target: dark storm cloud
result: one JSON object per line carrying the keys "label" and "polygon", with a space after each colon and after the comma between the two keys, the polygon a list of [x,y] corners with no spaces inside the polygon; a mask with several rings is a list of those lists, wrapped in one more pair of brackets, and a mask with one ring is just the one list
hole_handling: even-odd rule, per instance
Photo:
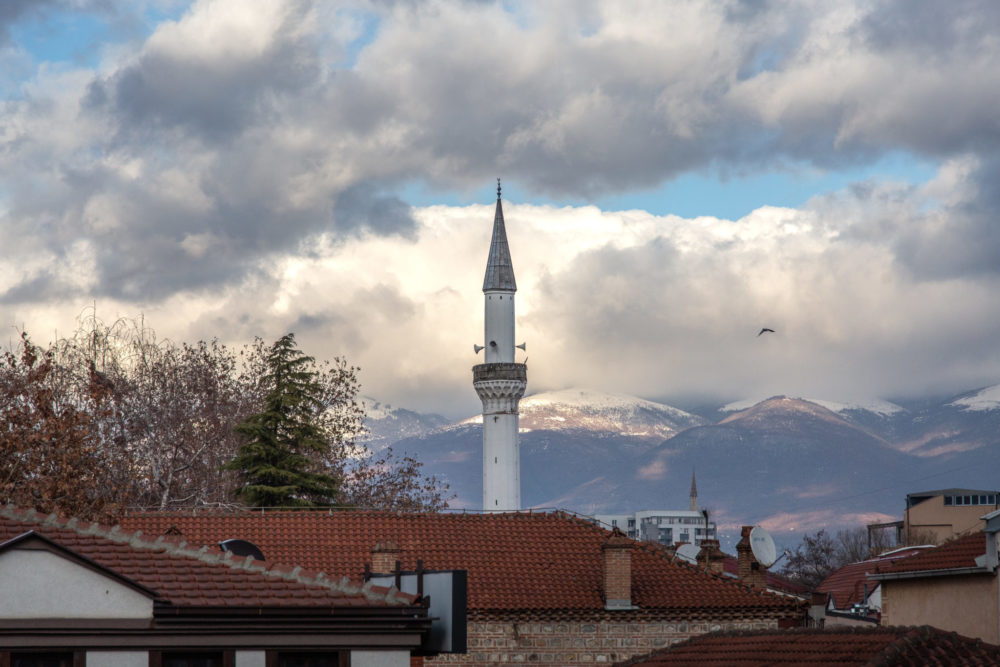
{"label": "dark storm cloud", "polygon": [[984,41],[995,39],[1000,21],[1000,5],[992,0],[952,0],[946,3],[936,2],[914,2],[907,0],[885,0],[874,4],[858,25],[858,34],[875,48],[912,50],[932,58],[951,53],[955,48],[965,50],[982,48]]}
{"label": "dark storm cloud", "polygon": [[48,272],[42,272],[16,284],[0,294],[0,304],[13,305],[33,303],[40,300],[49,301],[60,301],[81,296],[81,292],[79,288],[61,281],[58,277]]}
{"label": "dark storm cloud", "polygon": [[110,113],[119,119],[118,131],[136,135],[140,141],[151,131],[161,128],[193,135],[209,143],[229,140],[252,124],[273,122],[281,111],[281,100],[299,95],[316,83],[320,72],[315,44],[306,36],[298,35],[295,30],[308,8],[299,2],[275,31],[273,38],[260,52],[244,53],[237,50],[235,54],[220,48],[218,52],[186,51],[178,45],[168,48],[149,48],[135,63],[102,80],[95,80],[84,101],[85,107],[97,113]]}
{"label": "dark storm cloud", "polygon": [[[348,68],[331,65],[355,36],[337,37],[342,22],[336,6],[297,0],[248,9],[244,2],[197,2],[177,22],[166,22],[137,50],[73,87],[42,88],[0,110],[0,163],[9,227],[23,231],[0,255],[8,260],[18,248],[43,247],[54,256],[75,241],[85,241],[95,254],[96,293],[131,299],[161,299],[178,291],[230,285],[265,268],[276,257],[303,252],[322,234],[337,240],[372,233],[412,236],[416,226],[409,206],[393,193],[393,184],[416,180],[444,188],[480,186],[501,171],[525,189],[551,196],[594,196],[660,184],[683,173],[708,168],[738,174],[808,163],[825,167],[863,164],[898,151],[948,159],[968,152],[980,157],[979,183],[960,204],[947,204],[934,220],[910,213],[906,230],[870,214],[868,230],[840,230],[861,237],[874,225],[892,229],[898,260],[922,276],[994,270],[998,244],[989,221],[996,213],[994,155],[1000,142],[1000,48],[990,36],[1000,33],[1000,12],[990,3],[960,3],[949,14],[932,3],[891,2],[859,6],[846,2],[793,5],[773,2],[679,3],[630,13],[611,3],[578,4],[415,3],[377,4],[378,29]],[[0,25],[25,14],[26,3],[0,9]]]}
{"label": "dark storm cloud", "polygon": [[397,197],[379,194],[376,187],[368,182],[350,187],[337,196],[333,212],[334,220],[338,228],[345,231],[363,229],[368,229],[383,233],[391,233],[405,235],[412,234],[415,228],[415,222],[412,216],[410,206]]}
{"label": "dark storm cloud", "polygon": [[8,28],[17,21],[27,15],[44,10],[46,7],[54,4],[54,0],[4,0],[0,5],[0,45],[6,43],[9,38]]}
{"label": "dark storm cloud", "polygon": [[920,278],[938,280],[987,275],[1000,276],[1000,162],[1000,158],[995,158],[977,166],[969,175],[966,185],[967,193],[963,199],[939,209],[917,215],[901,227],[897,250],[898,258]]}

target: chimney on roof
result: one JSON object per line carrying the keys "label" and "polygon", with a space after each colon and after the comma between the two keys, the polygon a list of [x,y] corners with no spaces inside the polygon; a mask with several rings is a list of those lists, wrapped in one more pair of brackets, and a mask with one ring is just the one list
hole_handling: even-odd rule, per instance
{"label": "chimney on roof", "polygon": [[738,565],[738,576],[743,583],[755,588],[766,589],[766,571],[753,554],[750,541],[750,536],[753,526],[743,526],[741,530],[741,539],[736,545]]}
{"label": "chimney on roof", "polygon": [[371,571],[376,574],[386,574],[395,572],[397,563],[399,559],[400,551],[394,542],[388,541],[376,543],[371,552]]}
{"label": "chimney on roof", "polygon": [[720,548],[720,543],[718,539],[705,538],[700,543],[701,549],[697,555],[696,559],[698,566],[716,574],[722,574],[724,570],[725,555]]}
{"label": "chimney on roof", "polygon": [[632,550],[636,544],[628,538],[616,527],[602,545],[604,596],[606,610],[621,610],[634,609],[631,599],[632,578],[631,573],[631,564]]}
{"label": "chimney on roof", "polygon": [[1000,510],[995,510],[981,517],[986,523],[984,530],[986,541],[986,552],[984,556],[985,566],[991,571],[995,571],[1000,565],[1000,535]]}

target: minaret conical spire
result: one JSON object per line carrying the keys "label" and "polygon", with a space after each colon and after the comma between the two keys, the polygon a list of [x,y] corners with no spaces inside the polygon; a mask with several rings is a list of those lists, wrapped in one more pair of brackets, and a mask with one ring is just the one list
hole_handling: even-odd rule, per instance
{"label": "minaret conical spire", "polygon": [[690,496],[690,510],[697,511],[697,490],[695,476],[695,472],[693,468],[692,473]]}
{"label": "minaret conical spire", "polygon": [[498,178],[497,198],[493,231],[483,286],[483,292],[496,290],[511,291],[516,291],[516,286],[504,221],[501,198],[500,180]]}

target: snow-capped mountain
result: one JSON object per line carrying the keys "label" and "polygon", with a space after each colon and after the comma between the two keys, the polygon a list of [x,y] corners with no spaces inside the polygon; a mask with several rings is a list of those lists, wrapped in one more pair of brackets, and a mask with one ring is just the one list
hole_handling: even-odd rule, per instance
{"label": "snow-capped mountain", "polygon": [[659,441],[672,437],[682,430],[706,423],[705,419],[670,406],[622,394],[603,393],[592,390],[570,389],[566,390],[541,393],[527,397],[520,403],[520,424],[522,429],[539,430],[583,430],[612,432],[633,437],[654,439]]}
{"label": "snow-capped mountain", "polygon": [[[837,402],[828,400],[803,397],[792,397],[821,406],[832,412],[842,415],[856,413],[865,412],[884,417],[890,417],[906,411],[903,407],[889,401],[878,399],[873,399],[866,401],[846,402]],[[729,403],[720,408],[720,412],[736,412],[746,410],[768,399],[762,398],[746,399]]]}
{"label": "snow-capped mountain", "polygon": [[949,407],[953,406],[965,411],[983,412],[987,411],[1000,410],[1000,383],[977,391],[964,393],[947,403]]}
{"label": "snow-capped mountain", "polygon": [[[586,513],[686,507],[692,469],[697,472],[700,503],[711,508],[720,521],[761,522],[801,532],[828,525],[850,525],[897,518],[906,492],[949,487],[996,488],[1000,482],[1000,385],[907,409],[890,401],[840,402],[775,396],[764,400],[731,403],[717,410],[715,422],[666,405],[626,395],[576,389],[543,393],[524,398],[520,403],[522,500],[526,506],[566,508]],[[477,416],[401,439],[394,448],[415,455],[425,463],[425,471],[448,480],[457,496],[455,507],[479,508],[481,501],[481,418]]]}
{"label": "snow-capped mountain", "polygon": [[367,432],[358,441],[367,445],[371,450],[378,451],[404,438],[422,435],[447,424],[448,420],[440,415],[419,413],[380,402],[370,397],[362,397],[361,402],[365,410],[365,418],[364,422]]}
{"label": "snow-capped mountain", "polygon": [[[519,404],[520,428],[522,433],[538,430],[600,432],[653,440],[658,442],[671,437],[688,428],[707,423],[705,419],[670,406],[623,394],[599,392],[594,390],[576,388],[557,391],[540,393],[525,397]],[[460,424],[481,424],[481,414],[465,420]]]}

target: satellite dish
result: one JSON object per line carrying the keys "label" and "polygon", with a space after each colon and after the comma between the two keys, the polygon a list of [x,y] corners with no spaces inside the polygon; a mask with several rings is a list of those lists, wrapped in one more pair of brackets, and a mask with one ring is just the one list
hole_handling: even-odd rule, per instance
{"label": "satellite dish", "polygon": [[266,560],[261,550],[255,545],[248,541],[240,539],[229,539],[219,543],[219,547],[224,551],[229,552],[236,556],[245,557],[249,556],[257,560],[262,561]]}
{"label": "satellite dish", "polygon": [[700,547],[690,543],[686,543],[678,547],[675,552],[676,556],[691,563],[697,563],[697,556],[700,551]]}
{"label": "satellite dish", "polygon": [[759,563],[766,568],[774,564],[777,559],[776,547],[772,538],[768,532],[760,526],[756,526],[751,531],[749,536],[750,540],[751,551]]}

